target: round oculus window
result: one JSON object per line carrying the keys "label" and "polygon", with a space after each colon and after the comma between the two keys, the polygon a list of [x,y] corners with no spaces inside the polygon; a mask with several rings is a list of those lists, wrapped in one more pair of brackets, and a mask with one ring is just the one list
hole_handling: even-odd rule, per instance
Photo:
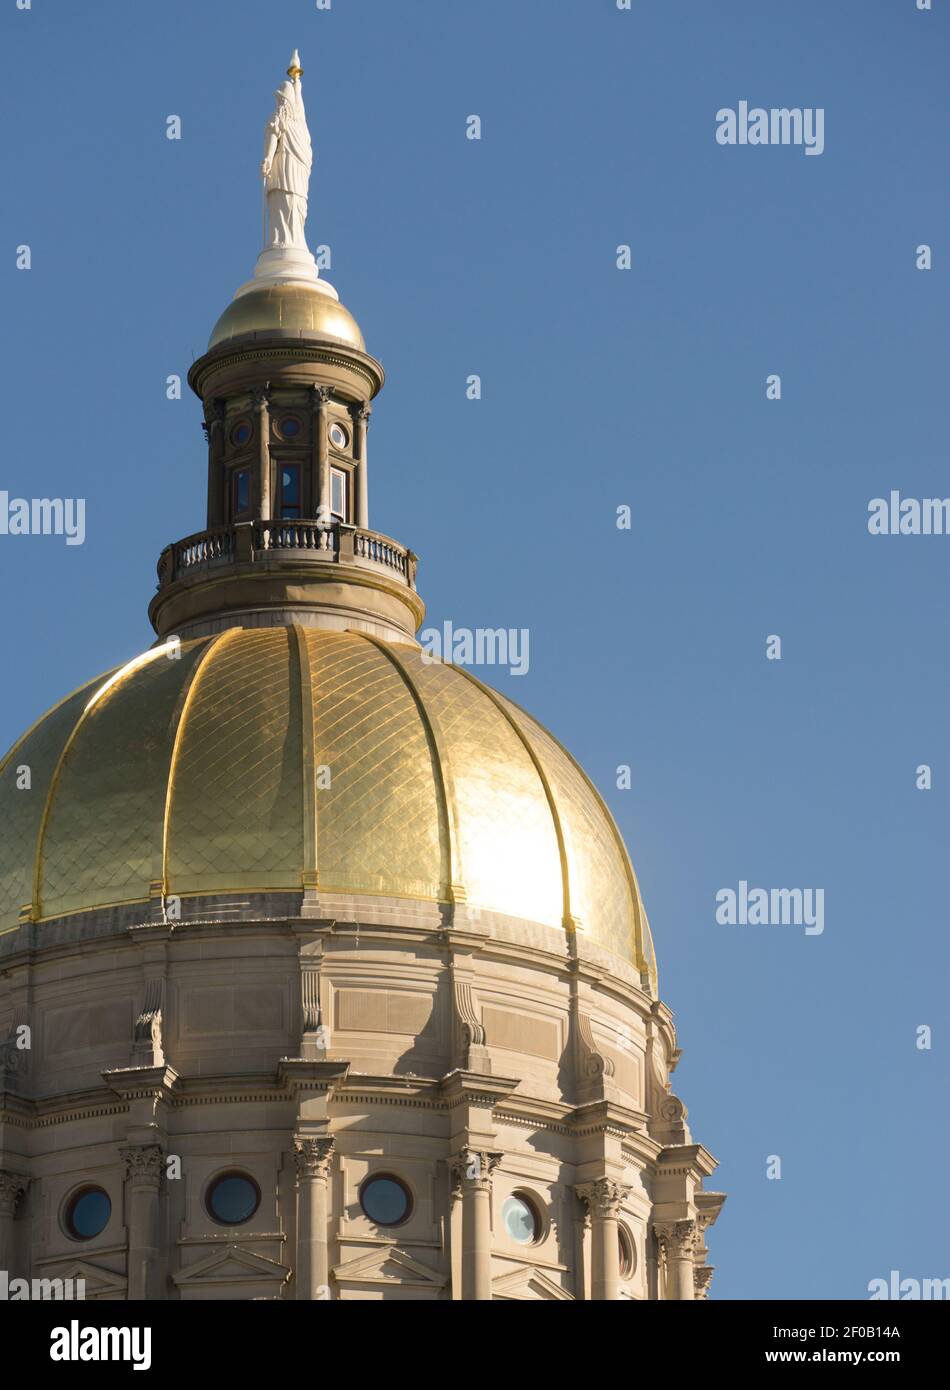
{"label": "round oculus window", "polygon": [[538,1240],[540,1233],[540,1222],[537,1214],[532,1205],[519,1196],[513,1195],[506,1199],[502,1207],[502,1221],[509,1238],[520,1244],[532,1244]]}
{"label": "round oculus window", "polygon": [[250,440],[252,433],[252,428],[249,421],[244,420],[237,423],[232,429],[230,435],[231,443],[236,447],[240,447],[246,444]]}
{"label": "round oculus window", "polygon": [[230,1172],[221,1175],[214,1180],[208,1191],[206,1200],[209,1213],[217,1223],[228,1226],[236,1226],[246,1223],[257,1211],[261,1198],[260,1190],[255,1180],[242,1173]]}
{"label": "round oculus window", "polygon": [[100,1188],[88,1187],[73,1195],[67,1207],[65,1214],[65,1225],[68,1232],[74,1239],[89,1240],[100,1234],[105,1228],[110,1218],[112,1209],[111,1200],[106,1192]]}
{"label": "round oculus window", "polygon": [[279,427],[280,432],[283,437],[288,439],[297,437],[301,432],[302,426],[299,418],[292,416],[286,416],[281,419]]}
{"label": "round oculus window", "polygon": [[361,1207],[366,1216],[375,1224],[381,1226],[396,1226],[405,1222],[410,1215],[412,1203],[408,1189],[397,1179],[389,1176],[376,1176],[365,1181],[360,1189],[359,1198]]}
{"label": "round oculus window", "polygon": [[337,448],[341,450],[346,449],[349,443],[349,437],[343,426],[335,422],[330,426],[329,435],[331,443]]}

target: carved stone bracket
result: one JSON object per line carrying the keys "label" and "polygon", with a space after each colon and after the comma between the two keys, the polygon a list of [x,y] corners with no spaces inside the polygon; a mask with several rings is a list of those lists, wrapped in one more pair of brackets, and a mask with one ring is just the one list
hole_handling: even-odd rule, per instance
{"label": "carved stone bracket", "polygon": [[28,1030],[28,1008],[22,1005],[15,1009],[7,1036],[0,1044],[0,1081],[5,1076],[11,1078],[17,1077],[25,1079],[29,1072],[32,1053],[31,1048],[24,1044],[24,1038],[28,1037],[28,1032],[21,1034],[21,1030]]}
{"label": "carved stone bracket", "polygon": [[142,1009],[135,1021],[133,1038],[135,1058],[138,1063],[149,1066],[164,1066],[165,1060],[163,1045],[162,1023],[164,995],[164,979],[153,979],[147,983]]}
{"label": "carved stone bracket", "polygon": [[454,988],[454,1001],[461,1048],[464,1051],[473,1046],[484,1046],[486,1041],[486,1031],[477,1011],[470,983],[463,981],[456,981]]}
{"label": "carved stone bracket", "polygon": [[603,1054],[599,1049],[593,1034],[591,1021],[588,1015],[578,1011],[577,1018],[577,1034],[579,1047],[581,1071],[585,1079],[594,1081],[612,1077],[616,1071],[613,1060]]}
{"label": "carved stone bracket", "polygon": [[30,1180],[24,1175],[6,1170],[0,1170],[0,1215],[10,1217],[15,1216],[17,1206],[28,1189]]}

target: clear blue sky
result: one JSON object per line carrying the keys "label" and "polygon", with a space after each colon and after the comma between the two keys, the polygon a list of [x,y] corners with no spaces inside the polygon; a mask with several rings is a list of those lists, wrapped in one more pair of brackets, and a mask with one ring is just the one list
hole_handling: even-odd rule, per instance
{"label": "clear blue sky", "polygon": [[[677,1016],[684,1057],[674,1083],[730,1197],[710,1241],[717,1297],[865,1297],[870,1278],[946,1276],[948,739],[947,537],[870,538],[865,518],[874,495],[948,496],[948,0],[922,14],[911,0],[637,0],[625,14],[610,0],[335,0],[327,13],[305,0],[221,3],[36,0],[28,13],[3,0],[0,79],[8,113],[2,160],[4,442],[0,483],[12,495],[85,496],[88,538],[80,549],[56,539],[0,540],[8,651],[0,712],[2,746],[66,691],[150,644],[145,611],[161,546],[204,525],[205,455],[196,400],[166,401],[165,377],[186,371],[259,249],[259,147],[273,89],[298,45],[316,151],[309,236],[333,247],[332,280],[389,373],[371,428],[372,523],[417,549],[431,621],[531,629],[530,674],[481,673],[545,721],[582,760],[615,811],[637,867],[655,934],[663,995]],[[825,108],[825,151],[718,146],[714,113],[739,103]],[[715,892],[743,880],[768,887],[824,887],[826,931],[716,925]],[[934,246],[934,270],[915,270],[917,244]],[[933,791],[915,790],[917,764],[934,766]],[[765,376],[782,374],[782,402],[765,400]],[[783,661],[765,661],[765,637],[782,636]],[[15,271],[14,248],[29,243],[34,269]],[[465,400],[468,374],[483,376],[483,401]],[[632,245],[633,270],[614,268],[617,244]],[[481,143],[464,139],[469,113],[483,119]],[[934,1028],[933,1051],[915,1049],[918,1025]],[[632,531],[617,532],[615,507],[632,506]],[[633,789],[615,790],[619,763],[632,765]],[[182,117],[181,142],[164,138],[168,114]],[[768,1155],[782,1157],[782,1181],[766,1180]]]}

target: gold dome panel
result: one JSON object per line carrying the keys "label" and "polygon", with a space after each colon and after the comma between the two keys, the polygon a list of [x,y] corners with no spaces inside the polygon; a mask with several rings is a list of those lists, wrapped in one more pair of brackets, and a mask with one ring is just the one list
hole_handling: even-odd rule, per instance
{"label": "gold dome panel", "polygon": [[363,352],[365,348],[363,336],[356,321],[345,307],[331,296],[301,284],[277,285],[265,284],[235,298],[217,321],[208,344],[209,349],[229,339],[253,332],[283,330],[341,343]]}
{"label": "gold dome panel", "polygon": [[[176,655],[161,647],[74,693],[38,722],[0,763],[0,933],[16,928],[22,908],[36,921],[147,900],[153,883],[176,896],[300,890],[304,887],[448,903],[463,895],[469,907],[558,928],[566,924],[633,963],[655,984],[653,949],[638,887],[619,833],[591,783],[558,742],[531,717],[460,668],[428,662],[419,649],[364,635],[295,627],[233,630],[183,643]],[[17,768],[31,767],[32,791],[17,789]]]}

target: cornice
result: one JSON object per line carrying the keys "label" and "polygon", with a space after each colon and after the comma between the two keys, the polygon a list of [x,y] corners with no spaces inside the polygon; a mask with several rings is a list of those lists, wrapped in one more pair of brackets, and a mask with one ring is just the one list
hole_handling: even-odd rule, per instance
{"label": "cornice", "polygon": [[368,354],[304,338],[294,338],[283,341],[271,339],[240,346],[221,344],[197,359],[188,372],[188,383],[197,396],[204,398],[206,381],[212,375],[255,362],[317,363],[353,372],[365,380],[371,397],[377,395],[385,380],[383,365]]}

